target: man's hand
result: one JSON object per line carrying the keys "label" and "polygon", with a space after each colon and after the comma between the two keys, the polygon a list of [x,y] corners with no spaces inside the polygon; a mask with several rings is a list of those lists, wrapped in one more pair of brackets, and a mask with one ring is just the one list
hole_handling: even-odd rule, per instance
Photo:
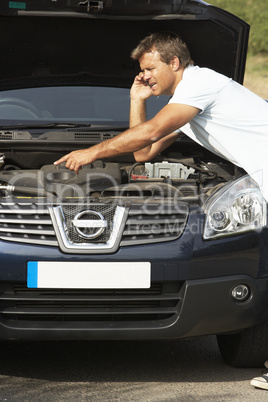
{"label": "man's hand", "polygon": [[153,92],[148,84],[144,79],[144,73],[140,72],[135,78],[131,88],[130,95],[132,100],[139,100],[144,101],[148,99],[149,97],[153,95]]}
{"label": "man's hand", "polygon": [[58,165],[64,162],[66,162],[65,166],[71,170],[75,171],[78,175],[78,171],[83,167],[81,166],[94,162],[95,158],[94,160],[92,153],[90,149],[85,149],[81,150],[73,151],[72,152],[64,156],[58,160],[54,162],[54,165]]}

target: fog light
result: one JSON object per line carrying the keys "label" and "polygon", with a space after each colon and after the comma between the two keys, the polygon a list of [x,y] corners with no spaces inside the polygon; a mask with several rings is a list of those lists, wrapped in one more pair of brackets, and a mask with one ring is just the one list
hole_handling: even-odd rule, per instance
{"label": "fog light", "polygon": [[250,294],[250,290],[248,286],[241,284],[236,286],[235,286],[232,291],[232,296],[235,300],[239,302],[243,302],[247,300],[249,298]]}

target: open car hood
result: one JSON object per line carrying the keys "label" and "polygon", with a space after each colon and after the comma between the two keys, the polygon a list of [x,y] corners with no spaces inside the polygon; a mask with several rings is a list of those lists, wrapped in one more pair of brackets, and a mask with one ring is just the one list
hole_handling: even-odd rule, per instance
{"label": "open car hood", "polygon": [[125,0],[82,1],[76,0],[29,0],[17,2],[2,0],[0,7],[0,36],[5,39],[1,41],[0,64],[0,90],[40,86],[63,85],[99,85],[125,87],[130,87],[139,68],[136,62],[130,60],[130,53],[145,35],[160,30],[170,30],[179,34],[188,45],[193,59],[197,65],[209,67],[242,83],[244,75],[249,29],[245,22],[231,14],[201,1],[191,0]]}

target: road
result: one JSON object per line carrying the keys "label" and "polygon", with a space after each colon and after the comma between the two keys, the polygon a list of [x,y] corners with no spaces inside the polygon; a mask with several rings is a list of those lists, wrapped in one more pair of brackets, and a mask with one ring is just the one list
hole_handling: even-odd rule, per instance
{"label": "road", "polygon": [[103,401],[171,401],[244,401],[268,401],[268,391],[258,390],[250,386],[250,379],[265,372],[265,369],[237,369],[229,367],[222,359],[218,351],[215,337],[205,337],[196,339],[167,342],[118,342],[53,342],[33,343],[5,342],[0,344],[0,401],[54,401]]}

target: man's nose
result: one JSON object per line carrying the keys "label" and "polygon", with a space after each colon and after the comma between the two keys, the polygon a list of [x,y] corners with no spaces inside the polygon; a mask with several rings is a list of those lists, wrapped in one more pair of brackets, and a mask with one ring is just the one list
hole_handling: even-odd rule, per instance
{"label": "man's nose", "polygon": [[145,70],[144,74],[144,78],[143,76],[144,81],[148,81],[151,77],[151,75],[149,71],[146,72]]}

